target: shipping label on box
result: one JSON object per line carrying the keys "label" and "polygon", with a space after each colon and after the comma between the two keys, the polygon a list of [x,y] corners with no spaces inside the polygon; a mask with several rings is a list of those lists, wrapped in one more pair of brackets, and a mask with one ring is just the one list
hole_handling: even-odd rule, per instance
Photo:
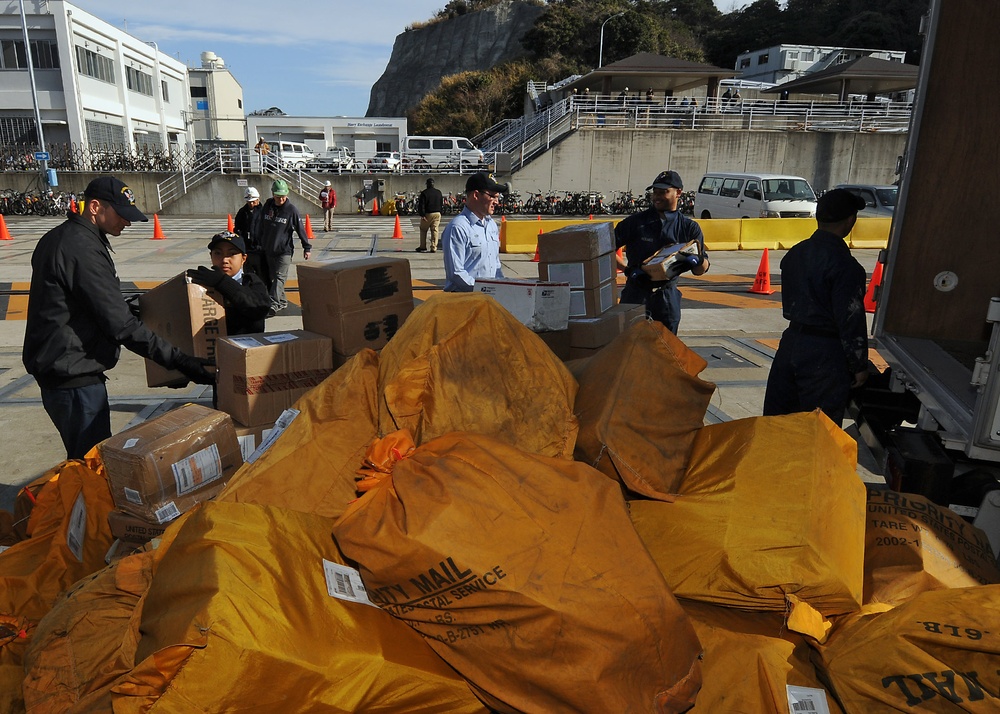
{"label": "shipping label on box", "polygon": [[331,337],[334,351],[342,355],[352,355],[364,347],[379,349],[384,346],[413,310],[412,286],[409,261],[404,258],[363,256],[318,263],[298,263],[297,269],[304,330]]}
{"label": "shipping label on box", "polygon": [[598,258],[616,250],[613,224],[609,222],[586,222],[576,225],[567,226],[538,236],[538,249],[540,261],[551,263],[586,261]]}
{"label": "shipping label on box", "polygon": [[570,302],[570,289],[568,284],[515,279],[476,279],[473,290],[492,296],[520,322],[533,331],[565,330],[568,325]]}
{"label": "shipping label on box", "polygon": [[[215,359],[217,341],[226,336],[225,312],[220,294],[193,283],[182,273],[140,296],[139,303],[141,320],[152,332],[187,354],[210,359]],[[169,370],[146,358],[145,363],[147,387],[184,386],[190,381],[177,370]]]}
{"label": "shipping label on box", "polygon": [[106,469],[114,503],[119,509],[152,522],[167,523],[197,503],[212,497],[221,490],[243,461],[232,420],[226,413],[194,404],[188,404],[111,437],[97,446]]}
{"label": "shipping label on box", "polygon": [[593,260],[561,263],[539,263],[539,276],[541,280],[555,282],[567,282],[572,289],[590,289],[599,287],[613,279],[616,275],[615,253],[609,253]]}
{"label": "shipping label on box", "polygon": [[329,337],[301,330],[278,333],[260,333],[227,338],[220,341],[218,348],[218,376],[216,390],[219,409],[231,415],[238,423],[248,426],[271,424],[289,407],[303,395],[326,379],[333,371],[332,343]]}
{"label": "shipping label on box", "polygon": [[610,282],[598,288],[586,290],[572,290],[570,294],[570,304],[569,313],[570,317],[598,317],[608,311],[616,304],[617,290],[616,283]]}

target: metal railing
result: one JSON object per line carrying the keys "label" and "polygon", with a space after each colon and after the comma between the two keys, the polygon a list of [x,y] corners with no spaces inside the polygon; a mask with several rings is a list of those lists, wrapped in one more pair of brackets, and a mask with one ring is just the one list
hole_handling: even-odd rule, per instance
{"label": "metal railing", "polygon": [[700,100],[695,105],[682,99],[651,102],[634,97],[595,96],[570,96],[529,117],[500,122],[472,140],[485,151],[502,151],[512,153],[516,169],[569,133],[582,127],[601,128],[786,131],[887,132],[902,133],[908,131],[913,105],[907,102],[838,102],[826,100],[801,101],[749,99],[727,100],[715,97]]}

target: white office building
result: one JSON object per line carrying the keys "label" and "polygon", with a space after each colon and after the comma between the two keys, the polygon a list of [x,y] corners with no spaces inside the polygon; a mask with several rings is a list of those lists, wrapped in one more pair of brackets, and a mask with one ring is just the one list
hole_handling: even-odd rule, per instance
{"label": "white office building", "polygon": [[403,117],[394,118],[380,117],[310,117],[279,115],[251,115],[247,117],[248,142],[252,146],[261,138],[270,143],[285,141],[303,142],[317,153],[338,148],[349,148],[357,157],[369,157],[378,151],[399,151],[407,131],[407,119]]}
{"label": "white office building", "polygon": [[740,54],[737,58],[735,67],[740,73],[738,79],[773,84],[779,84],[799,78],[807,74],[823,70],[864,57],[868,57],[901,63],[905,63],[905,51],[898,51],[785,44]]}
{"label": "white office building", "polygon": [[194,137],[197,142],[246,142],[246,120],[243,105],[243,91],[240,84],[225,66],[224,60],[212,51],[201,52],[201,67],[188,69],[190,86],[191,108],[188,118],[193,130]]}
{"label": "white office building", "polygon": [[[40,115],[46,143],[100,146],[134,146],[138,150],[187,148],[193,141],[186,118],[190,91],[186,65],[159,50],[154,43],[147,43],[63,0],[25,0],[24,4]],[[0,131],[0,144],[35,143],[35,116],[18,0],[0,1]]]}

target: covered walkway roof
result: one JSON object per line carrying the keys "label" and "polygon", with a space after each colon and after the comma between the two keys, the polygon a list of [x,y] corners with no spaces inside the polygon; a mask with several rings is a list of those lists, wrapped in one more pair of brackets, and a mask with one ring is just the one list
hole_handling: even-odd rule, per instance
{"label": "covered walkway roof", "polygon": [[917,87],[918,66],[867,57],[863,57],[830,68],[806,75],[790,82],[783,83],[762,91],[762,93],[776,93],[835,94],[844,102],[849,94],[863,94],[869,97],[879,94],[903,91]]}
{"label": "covered walkway roof", "polygon": [[708,64],[698,63],[650,53],[640,53],[595,70],[560,88],[560,90],[571,92],[575,89],[579,92],[587,89],[603,94],[609,94],[626,90],[640,92],[648,89],[669,94],[705,85],[709,87],[708,95],[714,97],[720,80],[736,76],[739,72]]}

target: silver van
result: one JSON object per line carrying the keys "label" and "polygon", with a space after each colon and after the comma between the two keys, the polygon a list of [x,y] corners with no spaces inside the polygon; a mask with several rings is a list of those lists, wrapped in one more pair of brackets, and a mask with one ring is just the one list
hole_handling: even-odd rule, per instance
{"label": "silver van", "polygon": [[404,168],[419,170],[423,169],[454,170],[461,168],[465,170],[482,168],[485,164],[484,155],[469,139],[462,137],[434,136],[406,136],[403,140],[400,152]]}
{"label": "silver van", "polygon": [[865,200],[866,208],[860,211],[858,215],[864,217],[893,217],[898,195],[898,187],[893,185],[842,184],[835,187],[845,189]]}
{"label": "silver van", "polygon": [[708,173],[702,179],[695,193],[694,218],[770,218],[815,217],[817,197],[807,180],[800,177],[776,174],[722,173]]}

